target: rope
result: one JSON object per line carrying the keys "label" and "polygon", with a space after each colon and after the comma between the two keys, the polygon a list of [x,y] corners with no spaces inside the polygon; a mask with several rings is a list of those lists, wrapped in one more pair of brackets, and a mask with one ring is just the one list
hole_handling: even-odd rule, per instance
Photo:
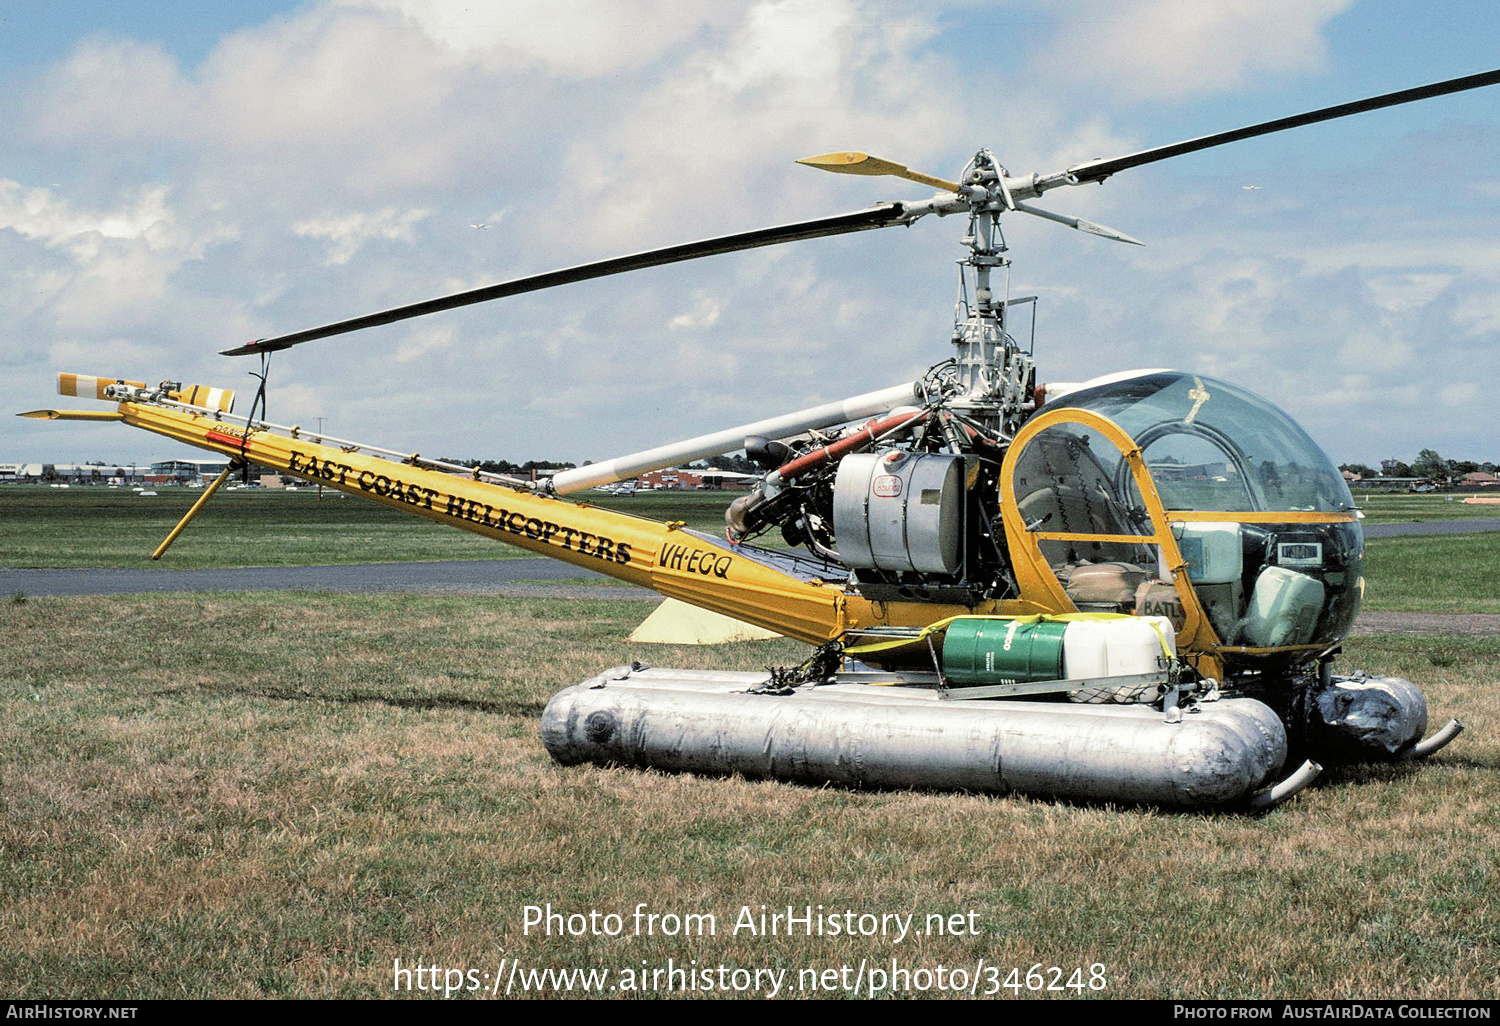
{"label": "rope", "polygon": [[[944,630],[955,621],[962,619],[980,619],[1012,622],[1023,624],[1046,622],[1099,622],[1132,619],[1140,619],[1129,614],[1102,612],[1008,615],[981,615],[961,614],[943,619],[928,625],[914,636],[867,643],[861,645],[844,647],[845,654],[858,655],[888,650],[919,642]],[[1159,623],[1147,620],[1156,634],[1164,656],[1171,660],[1173,654]]]}
{"label": "rope", "polygon": [[259,378],[259,385],[246,421],[246,429],[241,440],[240,461],[242,465],[242,482],[249,483],[249,463],[247,453],[248,440],[253,428],[257,406],[261,411],[262,422],[267,418],[266,401],[267,382],[269,371],[269,352],[260,353],[261,370],[259,374],[251,372],[250,376]]}
{"label": "rope", "polygon": [[809,658],[793,668],[768,667],[769,679],[763,684],[747,690],[748,694],[791,695],[799,684],[824,683],[837,672],[841,664],[844,649],[841,642],[836,639],[817,648]]}

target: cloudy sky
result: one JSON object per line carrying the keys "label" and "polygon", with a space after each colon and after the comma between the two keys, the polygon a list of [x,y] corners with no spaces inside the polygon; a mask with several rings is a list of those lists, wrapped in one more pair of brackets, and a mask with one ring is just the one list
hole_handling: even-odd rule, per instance
{"label": "cloudy sky", "polygon": [[[1499,66],[1500,7],[1480,0],[1421,5],[1400,0],[1100,0],[907,4],[872,0],[494,0],[164,0],[132,6],[112,0],[0,1],[0,413],[56,405],[54,371],[251,388],[255,361],[215,355],[232,345],[489,282],[636,250],[931,194],[915,184],[821,174],[793,160],[830,150],[861,149],[949,178],[982,146],[1016,174],[1042,171]],[[1171,366],[1226,377],[1286,407],[1339,462],[1413,457],[1424,446],[1456,459],[1500,460],[1500,86],[1135,168],[1101,185],[1050,193],[1038,205],[1109,224],[1148,243],[1131,248],[1026,217],[1008,223],[1013,295],[1040,295],[1037,346],[1042,379],[1071,380],[1136,366]],[[271,359],[269,418],[393,448],[454,457],[598,459],[908,380],[947,355],[962,223],[929,218],[909,229],[890,229],[648,270],[308,344]],[[53,424],[0,416],[0,462],[162,459],[182,448],[118,426]]]}

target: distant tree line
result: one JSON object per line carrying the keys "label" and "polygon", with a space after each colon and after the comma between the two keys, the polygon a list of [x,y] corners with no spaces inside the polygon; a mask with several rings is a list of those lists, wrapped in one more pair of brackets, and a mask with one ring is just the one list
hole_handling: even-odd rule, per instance
{"label": "distant tree line", "polygon": [[[439,460],[468,467],[478,467],[481,471],[507,475],[528,474],[534,470],[568,469],[576,467],[572,462],[530,460],[521,465],[505,460],[458,459],[444,456]],[[714,456],[688,464],[689,468],[724,470],[745,473],[757,472],[757,466],[741,453]],[[583,465],[589,465],[592,461],[585,460]]]}
{"label": "distant tree line", "polygon": [[542,470],[571,469],[575,467],[573,462],[528,460],[523,465],[504,460],[458,459],[460,458],[439,457],[440,461],[478,469],[485,472],[507,475],[529,474],[533,471]]}
{"label": "distant tree line", "polygon": [[[1500,473],[1500,465],[1487,461],[1482,462],[1446,459],[1432,449],[1422,449],[1411,464],[1395,458],[1381,459],[1379,470],[1361,463],[1344,463],[1339,468],[1367,479],[1373,477],[1416,477],[1437,480],[1456,479],[1468,473],[1479,472]],[[564,461],[530,460],[520,464],[505,460],[486,460],[439,457],[445,462],[478,468],[482,471],[508,475],[529,475],[532,471],[574,468],[576,464]],[[741,452],[713,456],[687,464],[692,469],[712,469],[755,474],[760,469]]]}
{"label": "distant tree line", "polygon": [[756,473],[763,472],[754,463],[742,454],[737,453],[713,456],[703,460],[696,461],[688,466],[694,469],[710,469],[743,473]]}
{"label": "distant tree line", "polygon": [[1426,478],[1434,480],[1446,480],[1459,478],[1466,474],[1477,472],[1497,473],[1497,464],[1488,461],[1482,462],[1446,459],[1432,449],[1422,449],[1411,464],[1394,458],[1382,459],[1379,471],[1361,463],[1349,463],[1341,465],[1340,469],[1368,478],[1377,476]]}

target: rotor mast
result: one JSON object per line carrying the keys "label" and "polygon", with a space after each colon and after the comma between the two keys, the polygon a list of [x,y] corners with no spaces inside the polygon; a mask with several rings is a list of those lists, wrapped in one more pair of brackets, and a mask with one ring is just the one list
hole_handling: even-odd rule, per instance
{"label": "rotor mast", "polygon": [[[995,272],[1010,266],[1000,222],[1001,213],[1016,207],[1006,186],[1007,171],[996,162],[990,150],[981,149],[965,169],[957,196],[969,212],[969,228],[962,242],[969,252],[960,262],[963,288],[956,308],[953,337],[959,394],[949,403],[1001,436],[1010,437],[1024,418],[1023,404],[1028,400],[1033,369],[1032,356],[1023,352],[1005,329],[1005,297],[996,298]],[[967,297],[967,275],[972,273],[974,282],[973,303]]]}

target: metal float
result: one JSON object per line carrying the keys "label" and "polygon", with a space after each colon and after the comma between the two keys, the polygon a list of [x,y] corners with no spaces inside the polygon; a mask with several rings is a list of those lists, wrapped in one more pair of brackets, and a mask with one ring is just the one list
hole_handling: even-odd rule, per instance
{"label": "metal float", "polygon": [[[962,790],[994,794],[1017,792],[1063,798],[1195,808],[1255,803],[1257,792],[1271,784],[1286,758],[1286,733],[1276,713],[1253,698],[1202,702],[1187,712],[1144,705],[1084,705],[1059,702],[959,701],[934,688],[848,682],[794,688],[783,694],[759,693],[765,674],[619,667],[555,694],[542,715],[542,737],[548,751],[561,764],[597,763],[856,787]],[[1303,766],[1296,775],[1302,786],[1316,775],[1316,767]],[[1300,786],[1277,792],[1275,802],[1291,796]]]}

